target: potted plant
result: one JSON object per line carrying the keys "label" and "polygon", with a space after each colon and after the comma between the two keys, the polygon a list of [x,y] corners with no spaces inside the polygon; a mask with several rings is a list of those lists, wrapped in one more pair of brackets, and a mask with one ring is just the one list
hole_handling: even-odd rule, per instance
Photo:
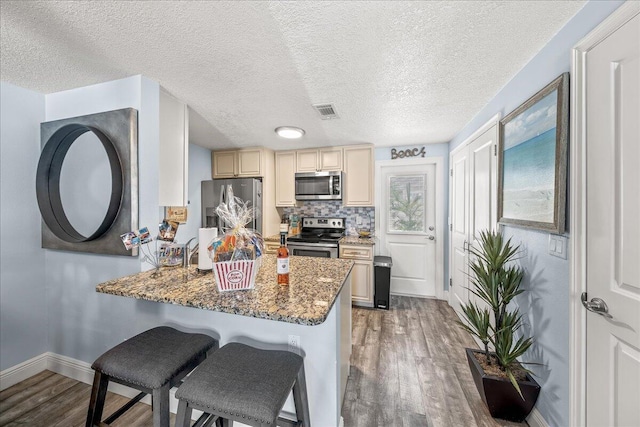
{"label": "potted plant", "polygon": [[[522,325],[522,318],[517,307],[508,307],[512,299],[523,292],[520,287],[525,271],[520,267],[511,263],[517,255],[520,246],[513,246],[510,239],[505,241],[501,233],[484,231],[480,235],[480,247],[470,249],[473,259],[469,262],[470,271],[470,284],[469,291],[485,304],[479,305],[472,301],[462,305],[463,317],[464,322],[458,322],[464,329],[479,339],[483,344],[483,350],[466,348],[467,358],[476,386],[492,417],[516,421],[523,421],[533,408],[539,395],[540,387],[532,377],[530,372],[516,360],[532,346],[532,338],[516,334]],[[490,351],[490,345],[494,351]]]}

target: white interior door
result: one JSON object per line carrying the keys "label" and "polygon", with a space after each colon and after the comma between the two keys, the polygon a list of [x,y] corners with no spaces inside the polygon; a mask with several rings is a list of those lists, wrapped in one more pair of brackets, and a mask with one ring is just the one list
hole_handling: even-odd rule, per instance
{"label": "white interior door", "polygon": [[435,297],[437,293],[436,288],[436,168],[435,164],[411,165],[400,164],[381,167],[381,194],[380,217],[381,242],[386,253],[392,257],[393,265],[391,272],[391,293],[406,295]]}
{"label": "white interior door", "polygon": [[467,246],[469,234],[469,151],[466,145],[453,154],[450,161],[450,184],[451,190],[450,195],[451,199],[450,206],[450,277],[450,304],[460,317],[462,303],[466,304],[469,298],[468,283],[468,257]]}
{"label": "white interior door", "polygon": [[608,307],[610,318],[588,311],[586,318],[586,418],[587,426],[640,426],[640,420],[640,128],[640,14],[636,16],[607,37],[586,55],[586,210],[586,281],[587,297],[593,304],[598,303],[592,298],[600,298]]}
{"label": "white interior door", "polygon": [[481,230],[494,230],[497,219],[497,160],[496,151],[498,134],[496,120],[492,120],[490,126],[485,125],[471,141],[456,151],[451,156],[450,228],[451,236],[450,265],[450,305],[460,314],[460,305],[475,297],[468,291],[469,279],[469,246],[475,246]]}

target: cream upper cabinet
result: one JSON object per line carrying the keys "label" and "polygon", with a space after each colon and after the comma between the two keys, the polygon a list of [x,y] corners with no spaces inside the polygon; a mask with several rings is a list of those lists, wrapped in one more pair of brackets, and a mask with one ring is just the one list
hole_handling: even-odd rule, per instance
{"label": "cream upper cabinet", "polygon": [[343,148],[328,148],[318,150],[319,170],[322,171],[343,171]]}
{"label": "cream upper cabinet", "polygon": [[342,148],[326,148],[324,149],[298,150],[296,153],[296,172],[336,171],[342,171],[343,165],[343,152]]}
{"label": "cream upper cabinet", "polygon": [[161,89],[159,97],[160,136],[159,141],[159,206],[188,206],[188,172],[189,140],[188,125],[189,121],[187,105]]}
{"label": "cream upper cabinet", "polygon": [[213,162],[213,178],[225,178],[234,177],[236,172],[236,167],[235,167],[237,152],[235,151],[225,151],[221,152],[212,152]]}
{"label": "cream upper cabinet", "polygon": [[313,172],[317,171],[318,167],[318,150],[312,149],[314,150],[302,150],[296,151],[296,172]]}
{"label": "cream upper cabinet", "polygon": [[343,206],[374,206],[374,168],[375,154],[373,145],[361,145],[344,147],[344,163],[345,181],[343,185],[344,194],[343,201]]}
{"label": "cream upper cabinet", "polygon": [[287,207],[296,206],[295,193],[295,179],[297,151],[284,151],[275,153],[276,196],[276,207]]}
{"label": "cream upper cabinet", "polygon": [[341,258],[354,260],[354,265],[352,271],[352,303],[356,305],[360,305],[372,307],[374,298],[373,281],[373,247],[358,245],[340,245],[339,256]]}
{"label": "cream upper cabinet", "polygon": [[257,148],[253,149],[247,149],[228,151],[217,151],[212,153],[212,162],[213,168],[212,175],[214,179],[221,178],[246,177],[264,177],[264,172],[263,168],[264,160],[264,156],[268,155],[264,149]]}
{"label": "cream upper cabinet", "polygon": [[263,176],[263,172],[261,166],[261,157],[263,154],[263,150],[259,149],[253,149],[249,150],[241,150],[237,152],[238,165],[237,174],[238,177],[256,177]]}

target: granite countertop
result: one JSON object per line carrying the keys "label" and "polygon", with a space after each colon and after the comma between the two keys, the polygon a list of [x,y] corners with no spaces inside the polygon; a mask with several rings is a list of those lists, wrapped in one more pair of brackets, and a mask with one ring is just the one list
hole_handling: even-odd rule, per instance
{"label": "granite countertop", "polygon": [[[359,238],[361,237],[357,236],[345,236],[339,240],[339,244],[349,245],[375,246],[375,237],[363,238]],[[269,242],[279,242],[280,238],[279,234],[275,235],[264,237],[264,241]]]}
{"label": "granite countertop", "polygon": [[361,238],[358,236],[345,236],[339,240],[339,245],[354,245],[371,246],[375,246],[375,237]]}
{"label": "granite countertop", "polygon": [[306,325],[317,325],[324,322],[336,299],[353,265],[353,261],[345,259],[332,259],[290,256],[290,286],[281,286],[277,285],[276,256],[265,254],[262,258],[262,266],[256,276],[256,281],[254,290],[218,292],[212,272],[202,273],[192,266],[187,270],[181,267],[163,267],[157,277],[153,277],[153,271],[143,272],[99,284],[96,288],[97,292],[158,302],[174,304],[252,317]]}

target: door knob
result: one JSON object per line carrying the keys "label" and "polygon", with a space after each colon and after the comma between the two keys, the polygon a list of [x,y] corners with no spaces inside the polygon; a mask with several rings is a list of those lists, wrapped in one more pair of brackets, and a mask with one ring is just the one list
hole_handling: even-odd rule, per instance
{"label": "door knob", "polygon": [[426,238],[433,241],[434,239],[435,241],[435,236],[431,235],[428,235]]}
{"label": "door knob", "polygon": [[590,300],[592,301],[587,301],[587,293],[583,292],[581,295],[581,300],[582,304],[587,310],[603,316],[607,318],[613,318],[608,312],[608,307],[604,300],[598,298],[594,298]]}

